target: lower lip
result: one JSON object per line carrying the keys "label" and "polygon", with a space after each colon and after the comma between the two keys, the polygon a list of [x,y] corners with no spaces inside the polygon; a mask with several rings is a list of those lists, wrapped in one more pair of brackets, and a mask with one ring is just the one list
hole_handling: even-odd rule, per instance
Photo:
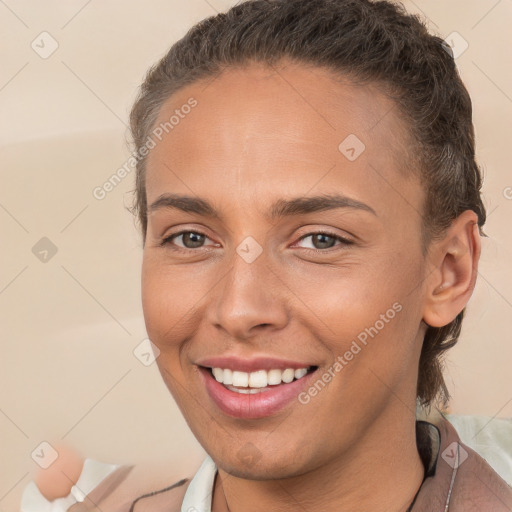
{"label": "lower lip", "polygon": [[220,410],[226,414],[233,417],[247,419],[254,419],[267,417],[279,411],[291,402],[296,400],[301,391],[306,387],[311,377],[316,371],[310,372],[300,379],[292,381],[291,383],[272,386],[268,389],[254,394],[245,394],[232,391],[228,389],[214,378],[210,370],[203,367],[199,367],[207,391],[210,397]]}

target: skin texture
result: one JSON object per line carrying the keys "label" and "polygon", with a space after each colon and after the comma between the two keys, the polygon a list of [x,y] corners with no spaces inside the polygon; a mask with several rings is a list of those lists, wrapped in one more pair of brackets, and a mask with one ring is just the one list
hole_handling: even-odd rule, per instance
{"label": "skin texture", "polygon": [[[142,266],[142,298],[148,336],[161,352],[156,361],[162,376],[194,434],[219,467],[213,499],[213,511],[250,512],[263,510],[354,511],[405,511],[423,480],[423,469],[415,444],[415,404],[418,361],[426,325],[446,325],[461,311],[472,293],[481,246],[474,212],[463,212],[443,238],[432,245],[424,258],[421,243],[421,212],[425,193],[408,167],[408,131],[393,103],[374,86],[353,85],[346,80],[335,82],[327,71],[284,62],[274,69],[258,64],[224,71],[218,78],[191,84],[171,97],[162,108],[157,123],[167,121],[174,111],[194,96],[198,105],[149,153],[146,180],[148,205],[165,192],[200,197],[212,203],[222,219],[166,208],[150,211]],[[208,396],[198,372],[198,359],[229,354],[241,357],[270,356],[315,364],[320,377],[360,334],[396,303],[403,308],[306,406],[296,401],[269,417],[255,420],[234,419],[221,412]],[[369,205],[376,213],[351,208],[335,209],[269,220],[265,215],[275,200],[337,193]],[[367,146],[355,161],[349,161],[337,147],[350,134],[354,134]],[[254,238],[264,251],[253,263],[247,263],[235,250],[248,235]],[[161,240],[184,230],[205,234],[202,245],[179,234],[162,247]],[[327,231],[330,235],[348,238],[352,244],[310,235]],[[252,449],[252,463],[248,464],[239,456]]]}

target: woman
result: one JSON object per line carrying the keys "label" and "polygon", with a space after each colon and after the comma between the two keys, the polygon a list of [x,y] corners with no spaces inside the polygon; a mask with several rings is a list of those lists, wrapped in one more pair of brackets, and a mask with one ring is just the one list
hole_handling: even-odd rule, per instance
{"label": "woman", "polygon": [[[135,207],[143,237],[142,297],[147,333],[158,350],[158,370],[208,457],[192,480],[185,479],[140,497],[130,491],[130,468],[100,465],[82,472],[84,478],[61,503],[63,510],[143,510],[236,512],[271,511],[423,511],[512,510],[512,489],[474,452],[460,442],[456,432],[442,416],[427,423],[416,418],[416,402],[426,407],[447,398],[439,357],[458,340],[465,307],[475,286],[485,212],[480,195],[481,177],[475,160],[470,98],[458,74],[450,50],[417,20],[392,3],[363,0],[252,0],[196,25],[149,71],[130,116],[137,161]],[[93,472],[84,492],[79,487]]]}

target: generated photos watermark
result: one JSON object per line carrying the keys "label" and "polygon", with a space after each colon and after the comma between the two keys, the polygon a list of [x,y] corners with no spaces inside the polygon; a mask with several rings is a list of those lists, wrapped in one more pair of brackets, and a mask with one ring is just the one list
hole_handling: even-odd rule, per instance
{"label": "generated photos watermark", "polygon": [[338,374],[356,357],[362,350],[368,344],[369,340],[375,337],[390,323],[403,308],[399,302],[395,302],[386,312],[380,315],[379,319],[375,321],[373,325],[362,330],[351,343],[349,348],[341,355],[338,355],[333,364],[306,390],[299,393],[298,400],[301,404],[305,405],[309,403],[313,397],[317,396],[320,391]]}
{"label": "generated photos watermark", "polygon": [[198,103],[195,98],[191,97],[181,107],[174,110],[174,114],[166,121],[155,127],[142,146],[128,158],[126,162],[101,185],[95,187],[92,192],[94,198],[101,201],[121,183],[136,167],[137,163],[148,155],[151,150],[160,142],[165,134],[169,134],[175,127],[179,125]]}

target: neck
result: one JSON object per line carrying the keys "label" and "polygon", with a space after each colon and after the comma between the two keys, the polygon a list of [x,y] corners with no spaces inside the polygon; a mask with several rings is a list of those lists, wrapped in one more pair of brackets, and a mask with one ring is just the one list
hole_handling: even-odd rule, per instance
{"label": "neck", "polygon": [[424,476],[424,468],[417,450],[415,430],[415,417],[401,402],[396,408],[377,420],[359,440],[357,444],[341,454],[334,455],[329,461],[318,468],[303,474],[279,480],[251,480],[239,478],[228,474],[219,468],[215,481],[212,512],[258,512],[262,510],[278,510],[282,512],[295,512],[302,509],[311,512],[356,512],[363,510],[370,512],[406,512],[420,486]]}

